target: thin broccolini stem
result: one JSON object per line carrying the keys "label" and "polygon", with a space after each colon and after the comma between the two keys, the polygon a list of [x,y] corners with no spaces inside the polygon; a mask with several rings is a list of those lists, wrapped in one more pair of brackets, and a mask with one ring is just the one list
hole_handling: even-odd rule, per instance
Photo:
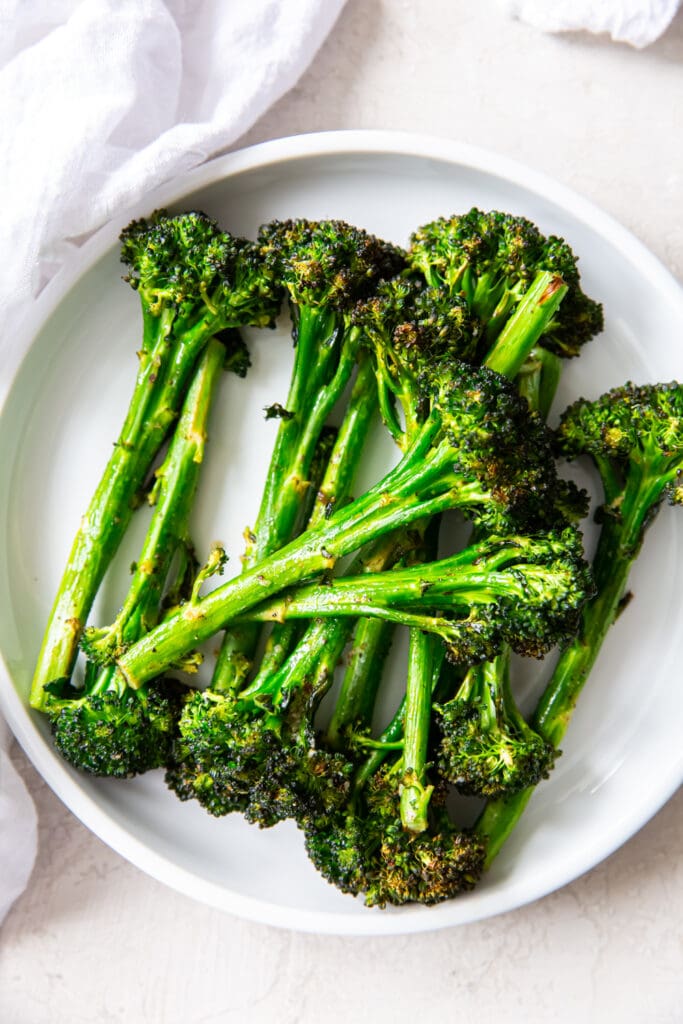
{"label": "thin broccolini stem", "polygon": [[[319,440],[329,415],[350,381],[357,359],[357,330],[347,327],[345,318],[337,312],[305,307],[297,308],[295,357],[287,403],[280,422],[259,513],[243,561],[246,570],[290,542],[295,533],[301,507],[311,486],[310,474]],[[226,631],[211,685],[217,689],[239,689],[251,666],[258,642],[259,630],[243,625],[234,636],[231,630]]]}
{"label": "thin broccolini stem", "polygon": [[439,419],[436,415],[404,460],[363,496],[335,513],[326,523],[306,533],[241,576],[219,587],[197,603],[170,616],[123,655],[118,664],[133,688],[159,674],[232,620],[283,589],[333,567],[337,559],[364,546],[386,533],[450,508],[489,500],[478,484],[454,480],[450,488],[432,497],[421,497],[420,489],[442,473],[450,458],[450,445],[445,441],[432,451],[432,459],[423,461],[422,452],[439,428]]}
{"label": "thin broccolini stem", "polygon": [[156,333],[147,322],[136,383],[120,435],[76,534],[48,621],[31,688],[30,703],[38,709],[43,705],[43,690],[48,683],[70,678],[78,650],[78,643],[94,598],[131,518],[140,491],[154,459],[178,413],[189,375],[209,337],[205,322],[179,337],[170,331],[169,319],[165,315],[156,322]]}
{"label": "thin broccolini stem", "polygon": [[555,274],[544,271],[538,273],[534,281],[499,334],[493,347],[484,360],[486,366],[512,379],[516,377],[534,346],[541,338],[557,310],[568,289],[562,280]]}
{"label": "thin broccolini stem", "polygon": [[[255,524],[246,534],[248,541],[242,561],[246,571],[290,540],[302,502],[309,488],[308,474],[324,419],[311,423],[311,408],[328,386],[339,355],[340,322],[338,316],[331,311],[305,308],[296,313],[294,360],[286,404],[282,412],[268,470],[260,507]],[[212,688],[221,691],[238,690],[250,670],[258,643],[260,631],[256,626],[244,624],[234,632],[229,628],[224,635],[212,679]]]}
{"label": "thin broccolini stem", "polygon": [[[538,704],[532,724],[537,733],[557,748],[566,732],[579,696],[597,658],[607,633],[620,612],[631,568],[639,552],[652,502],[652,480],[646,479],[630,479],[622,506],[620,518],[609,518],[603,523],[593,566],[598,595],[584,607],[579,633],[576,638],[563,652]],[[518,822],[534,790],[530,787],[506,800],[490,801],[477,822],[477,832],[488,837],[487,865],[491,864]]]}
{"label": "thin broccolini stem", "polygon": [[356,623],[349,621],[349,629],[355,625],[352,644],[338,699],[325,735],[326,743],[334,749],[340,748],[344,730],[348,727],[359,729],[370,724],[384,664],[393,638],[393,624],[384,621],[362,617]]}
{"label": "thin broccolini stem", "polygon": [[[205,446],[208,417],[225,358],[225,349],[221,343],[211,340],[201,357],[187,394],[178,423],[162,466],[158,471],[154,494],[156,502],[139,557],[135,565],[128,592],[121,609],[111,626],[86,631],[84,645],[90,660],[102,663],[111,662],[127,645],[136,641],[158,622],[163,612],[162,598],[176,551],[186,544],[189,518],[194,499]],[[121,684],[121,680],[116,678],[115,666],[108,664],[96,674],[90,665],[85,676],[94,694]]]}
{"label": "thin broccolini stem", "polygon": [[[377,404],[372,366],[367,356],[361,356],[358,371],[345,412],[343,421],[339,429],[325,468],[321,474],[312,474],[315,493],[307,528],[311,529],[324,523],[335,508],[341,506],[348,498],[371,422],[376,412]],[[297,623],[275,624],[254,681],[256,686],[283,665],[300,634],[301,628]],[[249,623],[242,626],[235,624],[229,632],[240,633],[241,629],[249,629]],[[347,631],[351,628],[348,623],[344,623],[343,629]]]}
{"label": "thin broccolini stem", "polygon": [[[386,748],[374,750],[359,770],[354,781],[354,789],[360,791],[369,779],[381,766],[393,745],[403,741],[406,699],[404,695],[395,714],[390,722],[381,734],[377,742],[379,744],[387,744]],[[440,680],[446,652],[441,644],[433,651],[433,671],[431,683],[431,694],[433,695]]]}
{"label": "thin broccolini stem", "polygon": [[531,409],[537,411],[543,419],[548,419],[562,372],[562,359],[541,346],[536,346],[532,350],[519,372],[517,380],[520,393],[526,398]]}
{"label": "thin broccolini stem", "polygon": [[368,355],[361,354],[358,364],[358,371],[327,467],[319,487],[314,507],[307,528],[311,529],[319,525],[350,496],[361,455],[377,409],[377,396],[374,384],[374,371]]}
{"label": "thin broccolini stem", "polygon": [[427,812],[433,786],[425,786],[428,743],[431,719],[431,700],[434,663],[434,639],[414,627],[410,632],[406,695],[404,715],[403,775],[400,793],[400,810],[403,827],[413,833],[425,831],[428,826]]}

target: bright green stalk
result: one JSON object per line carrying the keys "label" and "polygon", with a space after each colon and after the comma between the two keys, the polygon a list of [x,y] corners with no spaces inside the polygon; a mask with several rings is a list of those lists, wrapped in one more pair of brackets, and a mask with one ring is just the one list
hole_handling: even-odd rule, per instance
{"label": "bright green stalk", "polygon": [[[375,748],[359,770],[354,781],[354,788],[359,791],[380,767],[392,749],[403,746],[404,727],[406,700],[405,694],[396,712],[390,722],[381,734],[377,741],[372,741]],[[445,657],[445,649],[440,645],[433,650],[433,672],[430,689],[432,696],[440,680]]]}
{"label": "bright green stalk", "polygon": [[[87,672],[88,692],[97,693],[110,689],[123,690],[121,678],[116,678],[115,665],[110,664],[123,649],[156,625],[162,614],[162,601],[168,577],[176,552],[187,544],[189,514],[193,503],[206,440],[206,427],[214,393],[225,359],[225,347],[213,339],[206,348],[189,387],[181,415],[164,462],[158,471],[154,492],[155,505],[140,555],[135,566],[125,601],[113,624],[107,627],[86,629],[83,643],[90,662]],[[44,690],[32,705],[44,710],[48,698]],[[103,665],[102,669],[94,670],[95,663]]]}
{"label": "bright green stalk", "polygon": [[400,808],[403,827],[413,833],[422,832],[428,828],[427,811],[434,786],[425,784],[427,763],[427,754],[431,716],[431,699],[433,675],[434,650],[433,639],[414,627],[410,632],[409,655],[404,723],[403,762],[403,775],[400,793]]}
{"label": "bright green stalk", "polygon": [[158,331],[152,338],[152,327],[146,323],[145,339],[135,386],[123,427],[85,514],[80,522],[47,625],[31,688],[31,706],[41,707],[45,685],[71,675],[84,625],[98,589],[128,525],[150,467],[178,413],[189,375],[208,338],[204,322],[179,338],[169,334],[170,324],[165,316],[154,323]]}
{"label": "bright green stalk", "polygon": [[498,336],[494,345],[484,361],[485,365],[511,379],[517,376],[532,349],[541,338],[557,311],[568,290],[562,279],[552,273],[544,271],[538,274]]}
{"label": "bright green stalk", "polygon": [[[593,565],[597,596],[584,607],[580,628],[576,638],[563,652],[538,704],[532,724],[536,732],[557,748],[564,737],[580,693],[597,658],[608,631],[620,613],[631,568],[638,555],[652,506],[653,481],[647,477],[636,479],[634,474],[625,493],[619,518],[609,517],[603,524]],[[488,837],[487,866],[493,861],[518,822],[534,790],[530,787],[509,799],[489,802],[477,823],[477,830]],[[661,481],[656,485],[661,491]]]}
{"label": "bright green stalk", "polygon": [[[337,311],[303,306],[296,308],[296,338],[294,362],[286,405],[279,413],[281,417],[259,512],[253,529],[248,534],[249,542],[242,561],[246,571],[292,539],[302,502],[310,486],[309,476],[320,436],[328,416],[349,382],[355,366],[357,351],[356,332],[345,325],[344,318]],[[258,641],[259,630],[250,626],[242,626],[235,632],[231,629],[226,631],[215,669],[212,684],[217,689],[239,689],[251,666]]]}
{"label": "bright green stalk", "polygon": [[[361,356],[358,371],[344,416],[321,479],[316,479],[313,505],[306,528],[311,529],[324,523],[335,507],[341,506],[348,498],[371,422],[376,412],[377,404],[372,364],[366,356]],[[283,665],[300,633],[300,625],[293,623],[275,624],[253,684],[266,679]],[[233,625],[227,635],[240,635],[242,630],[250,629],[250,623]],[[213,685],[225,679],[225,673],[215,672]],[[348,632],[349,624],[345,622],[342,628]]]}
{"label": "bright green stalk", "polygon": [[451,488],[429,494],[429,483],[449,464],[450,444],[444,440],[430,460],[423,460],[441,426],[438,415],[401,463],[363,496],[337,512],[325,523],[311,530],[239,577],[219,587],[196,604],[178,611],[126,652],[118,662],[130,685],[137,686],[161,673],[232,620],[283,589],[334,567],[337,560],[388,532],[449,508],[470,507],[491,500],[478,483],[453,479]]}
{"label": "bright green stalk", "polygon": [[537,411],[543,419],[547,419],[550,413],[562,372],[563,360],[555,354],[540,346],[536,346],[532,350],[519,372],[517,380],[520,393],[526,398],[531,409]]}
{"label": "bright green stalk", "polygon": [[[390,649],[393,637],[393,625],[387,621],[362,617],[356,623],[353,632],[353,640],[342,682],[341,691],[325,734],[326,743],[334,749],[340,749],[344,729],[349,726],[360,728],[370,723],[385,661]],[[347,623],[347,630],[354,626],[353,621]]]}
{"label": "bright green stalk", "polygon": [[351,492],[361,456],[377,409],[377,397],[374,385],[374,373],[371,361],[366,354],[360,354],[358,365],[358,371],[327,467],[319,487],[315,504],[306,528],[310,529],[319,525],[347,500]]}
{"label": "bright green stalk", "polygon": [[320,434],[331,411],[350,380],[356,361],[356,345],[353,339],[356,332],[346,330],[339,314],[305,307],[299,310],[295,359],[291,386],[272,456],[265,489],[254,532],[256,537],[253,548],[247,551],[246,564],[252,566],[291,540],[304,489],[308,489],[308,475]]}

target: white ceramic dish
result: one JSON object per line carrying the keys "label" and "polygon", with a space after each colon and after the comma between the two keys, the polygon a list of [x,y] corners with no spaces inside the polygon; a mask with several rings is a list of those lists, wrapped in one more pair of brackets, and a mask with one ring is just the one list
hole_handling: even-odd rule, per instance
{"label": "white ceramic dish", "polygon": [[[477,891],[445,905],[372,911],[331,889],[308,865],[298,831],[288,824],[264,833],[236,818],[213,820],[197,806],[183,805],[165,790],[160,772],[127,782],[89,779],[74,772],[53,751],[44,720],[26,709],[26,694],[43,627],[75,527],[120,424],[135,370],[138,312],[135,297],[119,279],[116,238],[122,224],[161,205],[203,208],[232,231],[252,235],[260,223],[274,217],[341,217],[403,244],[416,224],[475,205],[524,213],[547,231],[564,235],[580,255],[585,291],[604,301],[607,329],[565,373],[558,405],[581,393],[591,397],[629,377],[643,382],[682,376],[683,292],[660,263],[629,233],[586,201],[539,175],[492,154],[439,140],[375,132],[342,132],[283,139],[226,156],[155,192],[91,239],[40,296],[24,329],[25,358],[15,375],[0,418],[0,647],[3,659],[0,704],[27,754],[54,791],[91,830],[134,864],[182,892],[220,908],[273,925],[337,934],[396,934],[439,928],[507,911],[558,888],[599,862],[641,827],[677,788],[683,774],[679,740],[683,717],[683,691],[668,684],[678,676],[683,652],[683,610],[675,585],[683,560],[680,525],[668,511],[663,512],[632,582],[638,598],[611,633],[577,711],[554,775],[535,795],[520,826]],[[213,420],[211,445],[195,525],[196,540],[203,548],[220,536],[237,564],[243,527],[255,515],[262,473],[274,427],[263,420],[261,407],[283,397],[290,356],[284,333],[254,338],[254,369],[246,385],[225,379],[225,399]],[[99,617],[114,612],[135,538],[131,537],[95,611]],[[388,441],[375,455],[377,465],[391,456]]]}

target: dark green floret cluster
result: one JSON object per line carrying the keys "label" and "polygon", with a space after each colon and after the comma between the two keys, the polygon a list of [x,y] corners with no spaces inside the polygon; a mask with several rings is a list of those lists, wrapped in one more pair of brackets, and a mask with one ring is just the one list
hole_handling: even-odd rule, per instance
{"label": "dark green floret cluster", "polygon": [[422,271],[430,285],[443,288],[454,295],[462,295],[475,314],[486,323],[485,341],[489,346],[493,344],[525,298],[541,285],[539,299],[541,303],[560,289],[567,290],[560,307],[544,328],[540,343],[561,357],[578,356],[581,346],[603,329],[602,307],[582,293],[575,255],[565,241],[555,236],[546,237],[527,219],[498,211],[484,212],[474,209],[465,214],[437,220],[417,230],[411,238],[410,264]]}
{"label": "dark green floret cluster", "polygon": [[354,805],[340,812],[331,812],[304,823],[306,849],[313,863],[325,878],[343,892],[353,895],[364,894],[367,906],[401,905],[414,902],[430,905],[442,902],[474,888],[483,870],[485,846],[481,838],[456,827],[443,807],[443,800],[435,801],[429,828],[417,834],[407,831],[402,824],[397,793],[400,783],[393,769],[380,768],[371,778],[362,796],[356,794]]}
{"label": "dark green floret cluster", "polygon": [[441,776],[463,793],[488,799],[511,795],[536,784],[548,775],[553,766],[556,754],[555,749],[528,725],[516,706],[510,687],[508,657],[503,653],[491,661],[470,668],[462,684],[453,698],[436,709],[441,736],[437,764]]}
{"label": "dark green floret cluster", "polygon": [[[31,705],[49,716],[56,746],[71,763],[90,774],[126,777],[160,767],[178,799],[197,802],[216,818],[238,812],[260,828],[296,821],[312,863],[333,886],[374,906],[441,903],[473,888],[515,824],[536,785],[551,773],[574,706],[610,624],[623,607],[629,570],[659,505],[683,503],[683,390],[679,384],[619,387],[595,402],[577,401],[553,432],[546,422],[566,358],[576,356],[602,328],[602,308],[582,291],[576,258],[567,244],[518,215],[474,209],[417,228],[406,250],[340,220],[276,220],[259,228],[255,242],[231,236],[202,213],[156,214],[130,224],[121,235],[122,257],[143,312],[138,376],[121,433],[77,535],[46,631],[32,690]],[[228,400],[251,365],[239,328],[273,326],[286,299],[293,349],[291,380],[262,410],[274,440],[258,510],[247,528],[242,562],[217,544],[197,561],[191,525],[213,405]],[[136,508],[149,505],[147,532],[113,622],[87,623],[94,599]],[[558,472],[558,458],[592,457],[604,485],[599,546],[592,567],[585,559],[579,524],[589,499]],[[521,714],[515,674],[524,658],[542,658],[557,647],[559,658],[532,717]],[[363,489],[357,483],[380,419],[397,445],[395,464]],[[400,679],[388,680],[384,665],[395,637],[407,635],[407,659]],[[453,810],[453,791],[481,802],[475,825],[465,826]],[[394,713],[381,733],[376,729],[377,709],[394,701]],[[207,649],[212,651],[210,674],[196,684]]]}
{"label": "dark green floret cluster", "polygon": [[110,689],[93,693],[86,687],[86,692],[63,688],[62,695],[52,694],[47,706],[56,747],[65,759],[82,770],[94,775],[126,778],[167,764],[171,756],[181,702],[176,687],[162,681],[136,691],[119,686],[112,680]]}

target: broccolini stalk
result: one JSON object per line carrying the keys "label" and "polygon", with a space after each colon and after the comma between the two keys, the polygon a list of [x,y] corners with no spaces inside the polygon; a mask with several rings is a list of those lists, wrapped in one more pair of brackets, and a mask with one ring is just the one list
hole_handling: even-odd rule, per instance
{"label": "broccolini stalk", "polygon": [[385,662],[390,650],[394,631],[393,624],[385,620],[361,617],[355,624],[347,619],[349,635],[353,630],[353,637],[341,686],[341,690],[325,733],[326,744],[335,749],[341,749],[345,731],[350,728],[361,729],[370,724]]}
{"label": "broccolini stalk", "polygon": [[554,504],[559,486],[545,425],[529,414],[526,403],[505,379],[487,370],[458,365],[450,366],[447,383],[434,382],[429,417],[400,463],[365,494],[252,569],[169,618],[120,657],[119,665],[130,685],[137,686],[159,674],[223,626],[280,591],[332,568],[337,560],[388,533],[450,508],[459,508],[490,529],[502,529],[511,522],[516,530],[539,518],[539,509]]}
{"label": "broccolini stalk", "polygon": [[[251,667],[250,655],[258,636],[258,627],[251,623],[245,623],[241,625],[234,624],[224,635],[210,686],[219,691],[238,689]],[[325,428],[321,435],[310,470],[310,486],[302,507],[302,518],[308,520],[316,504],[320,485],[325,474],[331,451],[335,444],[337,433],[333,428]],[[300,630],[296,624],[292,623],[276,629],[267,640],[259,668],[260,672],[270,673],[279,665],[286,655]]]}
{"label": "broccolini stalk", "polygon": [[163,614],[164,588],[172,575],[175,555],[187,545],[189,517],[203,456],[208,415],[226,354],[222,344],[214,340],[208,344],[191,383],[179,421],[164,462],[157,474],[156,504],[139,559],[136,564],[126,600],[114,623],[108,628],[86,630],[81,642],[89,659],[82,691],[63,683],[47,684],[42,693],[41,708],[49,715],[57,748],[73,765],[96,775],[129,776],[167,763],[179,708],[171,687],[155,681],[135,691],[128,688],[112,661],[120,650],[152,628]]}
{"label": "broccolini stalk", "polygon": [[[326,584],[304,586],[250,609],[248,616],[261,621],[282,621],[286,619],[366,615],[408,625],[442,638],[453,661],[466,664],[495,655],[505,641],[519,652],[539,657],[557,642],[572,636],[577,624],[578,612],[592,591],[592,579],[583,560],[581,538],[571,526],[561,532],[530,536],[489,537],[453,556],[432,562],[383,572],[337,578]],[[430,689],[432,674],[431,670],[421,680],[422,688]]]}
{"label": "broccolini stalk", "polygon": [[434,787],[427,783],[427,755],[432,712],[432,692],[434,649],[432,638],[419,629],[411,628],[410,633],[404,717],[403,755],[402,762],[403,772],[400,788],[400,816],[403,827],[413,833],[424,832],[428,827],[428,808]]}
{"label": "broccolini stalk", "polygon": [[[319,502],[322,481],[327,472],[331,454],[336,445],[337,433],[336,428],[326,427],[321,434],[310,470],[310,486],[301,509],[301,519],[303,527],[295,529],[298,535],[310,520]],[[261,656],[257,675],[266,677],[278,670],[303,630],[297,623],[287,623],[275,626],[267,639]],[[217,668],[212,679],[212,687],[220,689],[225,685]],[[239,635],[239,627],[235,625],[228,631],[234,635]],[[231,669],[229,679],[235,685],[236,675]],[[220,649],[222,654],[227,644]]]}
{"label": "broccolini stalk", "polygon": [[531,409],[536,411],[544,420],[548,418],[562,374],[562,359],[557,355],[540,346],[536,346],[530,351],[529,355],[523,364],[516,378],[520,392],[527,400]]}
{"label": "broccolini stalk", "polygon": [[[349,383],[358,358],[359,330],[351,324],[351,312],[356,302],[368,296],[382,277],[391,277],[405,266],[405,254],[399,249],[341,221],[294,221],[268,223],[259,232],[260,250],[269,268],[288,294],[294,328],[295,356],[286,406],[273,405],[267,414],[281,418],[256,524],[248,534],[249,542],[243,561],[248,570],[292,540],[303,501],[310,488],[310,470],[320,435],[328,417]],[[257,644],[258,632],[245,630],[234,636],[229,629],[224,639],[224,650],[217,667],[225,683],[233,668],[232,685],[238,689],[248,670]]]}
{"label": "broccolini stalk", "polygon": [[[40,709],[46,684],[70,679],[83,627],[100,583],[128,525],[139,492],[166,437],[179,412],[189,378],[197,360],[210,338],[229,328],[248,325],[266,326],[273,323],[280,301],[271,276],[252,243],[223,234],[204,214],[190,213],[173,217],[159,211],[148,220],[133,221],[122,234],[122,259],[130,269],[127,280],[140,296],[143,319],[143,338],[135,387],[119,438],[75,536],[46,629],[31,689],[31,705]],[[249,360],[245,354],[236,371],[244,375]]]}
{"label": "broccolini stalk", "polygon": [[[315,481],[315,490],[312,490],[313,504],[306,527],[311,529],[325,521],[331,514],[334,508],[344,503],[348,498],[371,422],[377,410],[377,403],[373,367],[365,355],[361,353],[358,372],[340,428],[320,480]],[[264,679],[283,664],[294,644],[296,638],[300,631],[295,623],[275,624],[268,642],[255,680]],[[239,631],[243,626],[235,623],[231,630]],[[343,629],[349,628],[345,622]]]}
{"label": "broccolini stalk", "polygon": [[[391,720],[377,740],[372,740],[362,734],[354,736],[356,743],[369,748],[371,752],[366,760],[357,771],[354,780],[354,787],[358,792],[367,784],[369,780],[379,769],[387,756],[392,750],[403,750],[404,724],[405,719],[406,697],[404,693],[397,710]],[[444,668],[445,650],[443,645],[437,645],[432,652],[433,671],[430,690],[433,697],[439,686]]]}
{"label": "broccolini stalk", "polygon": [[[683,505],[683,386],[675,383],[636,387],[630,383],[605,394],[594,402],[578,401],[565,412],[559,430],[559,449],[571,459],[585,453],[593,459],[603,483],[605,503],[598,513],[602,526],[593,566],[597,593],[584,609],[576,639],[564,649],[536,710],[533,727],[547,742],[557,747],[567,731],[576,702],[599,654],[604,638],[624,606],[629,572],[640,551],[646,531],[664,500],[674,505]],[[534,790],[531,786],[511,798],[489,802],[477,824],[478,832],[488,837],[487,863],[491,863],[516,825]]]}

